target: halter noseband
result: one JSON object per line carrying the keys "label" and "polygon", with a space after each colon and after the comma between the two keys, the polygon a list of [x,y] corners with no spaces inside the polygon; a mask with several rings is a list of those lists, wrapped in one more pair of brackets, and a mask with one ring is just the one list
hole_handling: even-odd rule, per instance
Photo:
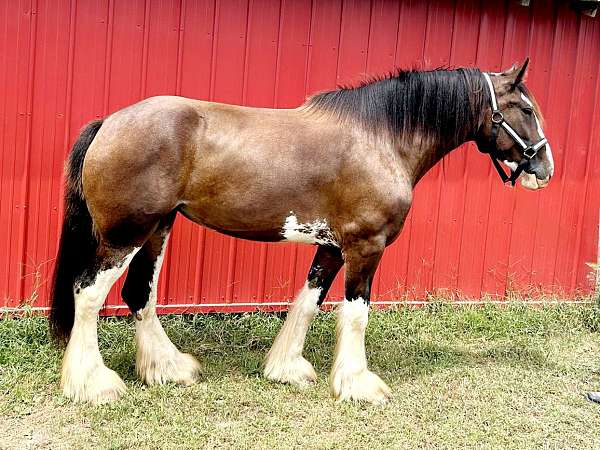
{"label": "halter noseband", "polygon": [[[491,119],[492,125],[491,135],[494,148],[489,154],[493,164],[502,179],[503,183],[510,182],[513,187],[516,181],[530,160],[536,156],[540,148],[547,144],[547,140],[542,133],[541,138],[536,144],[531,145],[527,145],[518,133],[506,122],[502,113],[499,109],[493,85],[490,77],[488,73],[482,72],[489,88],[491,101],[492,111]],[[497,152],[497,147],[496,143],[500,127],[502,127],[508,134],[522,149],[526,160],[518,164],[516,171],[511,169],[511,174],[509,177],[500,164]]]}

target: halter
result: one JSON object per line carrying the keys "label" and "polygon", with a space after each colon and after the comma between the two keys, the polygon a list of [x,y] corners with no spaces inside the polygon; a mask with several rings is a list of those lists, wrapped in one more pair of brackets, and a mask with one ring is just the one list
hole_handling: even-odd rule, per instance
{"label": "halter", "polygon": [[[510,182],[513,187],[516,181],[530,160],[536,156],[540,148],[547,144],[547,140],[541,132],[541,138],[536,144],[528,145],[510,125],[506,122],[502,113],[499,109],[493,85],[489,74],[484,72],[483,75],[489,88],[491,101],[492,111],[491,119],[492,125],[492,141],[494,145],[494,150],[489,152],[490,157],[494,166],[502,179],[503,183]],[[500,164],[497,154],[497,147],[496,143],[500,127],[502,127],[515,142],[522,148],[526,161],[519,163],[516,170],[510,170],[511,174],[509,177]]]}

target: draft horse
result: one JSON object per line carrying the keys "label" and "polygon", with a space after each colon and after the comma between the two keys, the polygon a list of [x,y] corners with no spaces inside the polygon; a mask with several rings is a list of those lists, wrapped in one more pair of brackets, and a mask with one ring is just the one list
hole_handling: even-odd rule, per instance
{"label": "draft horse", "polygon": [[[157,283],[169,234],[178,213],[197,223],[230,236],[264,242],[292,241],[318,245],[306,280],[266,358],[264,373],[268,379],[300,385],[316,381],[315,369],[302,355],[306,333],[339,269],[346,264],[345,300],[338,310],[336,350],[329,385],[335,399],[384,403],[391,393],[380,377],[368,370],[364,342],[373,276],[386,247],[397,238],[411,205],[413,188],[423,175],[446,154],[467,141],[476,141],[479,150],[489,155],[504,181],[515,182],[518,176],[529,190],[545,187],[553,174],[552,152],[543,134],[539,109],[523,81],[528,62],[501,73],[484,73],[477,69],[401,71],[354,86],[316,94],[296,109],[261,109],[215,103],[171,96],[152,97],[88,124],[77,139],[66,164],[66,208],[54,278],[50,319],[54,335],[67,343],[62,365],[61,386],[64,395],[76,401],[104,402],[116,399],[126,390],[122,379],[103,363],[97,340],[97,316],[113,283],[130,267],[121,294],[136,319],[136,371],[147,384],[170,382],[194,383],[200,366],[195,358],[178,350],[165,333],[156,315]],[[508,176],[498,161],[511,168]]]}

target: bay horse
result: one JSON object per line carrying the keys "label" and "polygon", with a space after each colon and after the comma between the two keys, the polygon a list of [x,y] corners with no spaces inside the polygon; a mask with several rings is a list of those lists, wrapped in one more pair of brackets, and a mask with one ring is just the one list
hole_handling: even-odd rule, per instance
{"label": "bay horse", "polygon": [[[538,106],[523,81],[528,62],[499,73],[485,73],[473,68],[424,71],[400,71],[354,86],[316,94],[296,109],[263,109],[222,104],[171,96],[151,97],[86,125],[75,142],[66,165],[65,213],[52,287],[51,328],[55,337],[66,343],[60,383],[64,395],[74,400],[100,403],[117,399],[126,389],[121,378],[104,364],[97,341],[97,316],[113,283],[129,268],[121,294],[136,320],[136,372],[147,384],[175,382],[187,385],[196,381],[200,365],[193,356],[181,353],[165,334],[156,313],[157,283],[169,234],[177,213],[197,223],[230,236],[264,242],[292,241],[318,245],[306,280],[266,358],[263,374],[270,380],[300,385],[316,381],[315,369],[302,355],[306,333],[338,271],[345,264],[345,299],[338,309],[335,356],[329,386],[335,399],[378,403],[387,401],[391,391],[379,376],[368,370],[364,343],[372,280],[384,250],[399,234],[411,205],[413,188],[426,172],[445,155],[465,142],[475,141],[479,150],[489,155],[504,181],[514,182],[519,176],[527,189],[545,188],[554,172],[551,150],[543,134]],[[510,169],[510,177],[499,164],[500,160]]]}

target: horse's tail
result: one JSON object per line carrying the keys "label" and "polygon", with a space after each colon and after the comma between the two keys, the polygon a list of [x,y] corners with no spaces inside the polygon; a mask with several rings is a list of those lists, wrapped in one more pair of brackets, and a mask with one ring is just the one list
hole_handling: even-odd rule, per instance
{"label": "horse's tail", "polygon": [[82,185],[82,169],[86,153],[102,124],[104,120],[95,120],[86,125],[82,130],[72,149],[65,166],[65,176],[66,180],[64,217],[51,290],[51,308],[49,317],[52,336],[59,342],[66,343],[73,327],[75,310],[74,283],[81,275],[93,265],[98,243],[93,230],[93,222],[84,197]]}

